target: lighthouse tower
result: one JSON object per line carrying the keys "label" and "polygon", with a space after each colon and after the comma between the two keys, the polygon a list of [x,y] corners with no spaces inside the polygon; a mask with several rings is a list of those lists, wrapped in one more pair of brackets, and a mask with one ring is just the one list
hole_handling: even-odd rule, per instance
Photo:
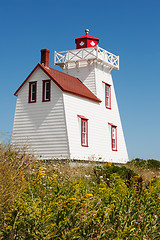
{"label": "lighthouse tower", "polygon": [[119,69],[119,57],[99,47],[99,39],[89,35],[89,30],[85,30],[85,35],[75,39],[77,49],[60,52],[55,52],[54,60],[56,65],[60,66],[64,72],[53,69],[49,65],[49,49],[41,49],[41,63],[38,63],[14,94],[17,98],[16,108],[12,136],[12,144],[19,147],[23,146],[27,146],[27,151],[34,153],[39,159],[64,159],[104,161],[124,163],[128,161],[128,156],[117,104],[111,73],[111,69]]}
{"label": "lighthouse tower", "polygon": [[[84,35],[75,39],[76,49],[72,50],[65,51],[59,52],[55,52],[54,63],[62,68],[63,72],[73,76],[77,78],[101,101],[98,108],[93,107],[92,109],[95,120],[96,123],[90,131],[90,134],[94,133],[93,134],[94,141],[96,142],[96,146],[89,152],[93,152],[93,158],[101,158],[108,161],[119,162],[124,162],[128,161],[128,156],[121,122],[116,98],[112,77],[111,72],[114,68],[119,70],[119,57],[103,49],[98,45],[99,39],[95,37],[89,35],[89,31],[87,28]],[[71,148],[72,152],[75,150]]]}

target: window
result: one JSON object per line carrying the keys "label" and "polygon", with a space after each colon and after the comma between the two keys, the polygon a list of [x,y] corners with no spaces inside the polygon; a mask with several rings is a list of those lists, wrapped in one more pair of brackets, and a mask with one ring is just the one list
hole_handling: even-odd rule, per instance
{"label": "window", "polygon": [[81,118],[81,146],[86,147],[88,147],[88,119],[83,116],[79,115],[76,115]]}
{"label": "window", "polygon": [[50,89],[51,91],[50,87],[51,89],[50,84],[50,80],[44,80],[43,83],[43,96],[42,100],[43,102],[50,101]]}
{"label": "window", "polygon": [[33,103],[36,102],[36,96],[37,86],[37,82],[29,82],[29,103]]}
{"label": "window", "polygon": [[83,119],[81,119],[81,145],[84,146],[88,146],[88,121]]}
{"label": "window", "polygon": [[114,125],[109,123],[110,126],[111,124],[111,147],[113,151],[117,151],[117,126]]}
{"label": "window", "polygon": [[103,82],[105,85],[105,104],[106,108],[111,109],[111,85],[107,84],[104,82]]}

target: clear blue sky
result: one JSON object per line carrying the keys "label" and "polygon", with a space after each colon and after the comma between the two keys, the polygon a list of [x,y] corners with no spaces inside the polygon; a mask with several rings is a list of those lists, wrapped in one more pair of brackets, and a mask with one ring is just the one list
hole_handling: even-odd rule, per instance
{"label": "clear blue sky", "polygon": [[120,56],[120,70],[113,70],[112,74],[127,147],[130,159],[137,157],[147,159],[152,158],[160,160],[160,72],[160,1],[138,0],[133,1],[119,0],[110,1],[106,0],[92,1],[75,1],[33,0],[23,1],[1,0],[0,3],[0,129],[1,135],[11,136],[16,102],[16,98],[13,94],[31,71],[40,60],[40,49],[45,48],[50,48],[50,67],[54,67],[53,62],[53,55],[54,51],[68,50],[75,49],[75,38],[83,35],[86,28],[90,29],[90,35],[100,38],[99,46],[115,54]]}

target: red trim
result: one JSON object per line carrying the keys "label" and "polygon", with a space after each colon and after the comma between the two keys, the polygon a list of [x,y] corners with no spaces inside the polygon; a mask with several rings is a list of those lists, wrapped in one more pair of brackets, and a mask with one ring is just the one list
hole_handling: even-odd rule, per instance
{"label": "red trim", "polygon": [[[36,102],[37,92],[37,81],[33,81],[35,82],[29,82],[29,94],[28,103],[35,103]],[[33,100],[31,100],[31,88],[34,83],[35,85],[35,99]]]}
{"label": "red trim", "polygon": [[[64,90],[54,79],[47,71],[44,67],[39,64],[39,67],[46,73],[48,77],[50,77],[55,84],[64,92],[67,92],[75,95],[78,96],[88,99],[89,99],[96,102],[101,102],[101,100],[97,98],[97,100],[95,99],[89,98],[91,97],[86,97],[80,94],[76,93],[73,92],[68,90]],[[79,78],[78,80],[80,81]]]}
{"label": "red trim", "polygon": [[[81,117],[81,146],[86,147],[88,147],[88,120],[85,116],[81,115],[77,115],[80,119]],[[83,127],[82,126],[82,122],[86,122],[86,144],[83,144],[83,133],[82,135],[83,131],[82,133]]]}
{"label": "red trim", "polygon": [[38,67],[40,64],[37,64],[37,65],[32,71],[21,85],[14,94],[16,96],[19,91],[27,81],[34,72]]}
{"label": "red trim", "polygon": [[80,115],[76,115],[80,118],[85,120],[89,120],[84,116]]}
{"label": "red trim", "polygon": [[[103,82],[105,85],[105,106],[107,109],[111,109],[111,85],[106,83],[107,82]],[[108,86],[109,88],[109,101],[110,105],[108,107],[107,104],[107,99],[106,90]]]}
{"label": "red trim", "polygon": [[47,71],[40,63],[39,66],[46,74],[49,78],[51,78],[54,83],[63,91],[65,91],[63,89],[54,79]]}
{"label": "red trim", "polygon": [[[88,147],[88,120],[81,118],[81,146],[86,147]],[[83,144],[83,132],[82,131],[83,127],[82,126],[83,122],[86,122],[86,144]]]}
{"label": "red trim", "polygon": [[[51,75],[52,74],[50,74],[46,71],[49,69],[45,69],[45,67],[38,63],[37,65],[25,80],[17,90],[14,94],[15,96],[17,95],[19,91],[27,81],[29,78],[39,66],[53,82],[64,92],[67,92],[83,98],[91,100],[95,102],[100,102],[102,101],[95,96],[95,98],[90,97],[82,95],[78,93],[73,92],[68,90],[63,89],[60,84],[57,83]],[[79,78],[78,80],[80,81]]]}
{"label": "red trim", "polygon": [[83,39],[90,39],[99,41],[99,38],[94,37],[88,34],[86,34],[82,36],[75,39],[75,42],[80,39],[82,40]]}
{"label": "red trim", "polygon": [[107,123],[110,125],[114,127],[118,127],[117,126],[111,123]]}
{"label": "red trim", "polygon": [[98,102],[98,103],[102,102],[102,101],[98,99],[98,100],[90,98],[91,97],[86,97],[80,94],[72,92],[73,91],[64,90],[62,89],[63,92],[66,92],[77,96],[80,97],[91,100],[91,101]]}
{"label": "red trim", "polygon": [[[51,91],[51,80],[43,80],[42,94],[42,102],[46,102],[50,101]],[[45,88],[47,81],[49,84],[49,99],[46,100],[45,97],[45,92],[46,88]]]}
{"label": "red trim", "polygon": [[112,85],[107,83],[103,81],[101,82],[110,86],[112,86]]}
{"label": "red trim", "polygon": [[[111,145],[112,151],[117,151],[117,126],[114,125],[110,123],[107,124],[111,125]],[[115,140],[116,148],[113,148],[113,127],[115,130]]]}

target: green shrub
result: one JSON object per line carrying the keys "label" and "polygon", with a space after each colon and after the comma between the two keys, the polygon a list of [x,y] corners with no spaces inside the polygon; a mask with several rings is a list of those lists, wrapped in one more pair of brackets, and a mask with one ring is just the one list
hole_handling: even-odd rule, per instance
{"label": "green shrub", "polygon": [[141,158],[136,158],[134,159],[129,162],[128,161],[128,165],[132,165],[139,168],[146,168],[147,165],[146,160],[140,159]]}
{"label": "green shrub", "polygon": [[160,161],[154,160],[155,159],[151,159],[147,160],[147,168],[156,170],[160,170]]}
{"label": "green shrub", "polygon": [[150,159],[146,160],[137,158],[135,159],[134,159],[129,162],[128,161],[128,165],[137,167],[143,169],[150,169],[159,170],[160,168],[160,161],[152,159]]}
{"label": "green shrub", "polygon": [[[19,239],[31,240],[29,239],[43,240],[78,239],[76,240],[100,239],[104,240],[109,239],[115,240],[140,239],[160,239],[160,178],[156,178],[148,184],[140,184],[144,181],[137,176],[136,177],[134,172],[124,167],[119,167],[109,163],[105,164],[102,167],[92,166],[88,168],[88,175],[85,167],[71,167],[67,164],[59,165],[34,163],[34,166],[30,167],[27,172],[23,168],[23,187],[21,187],[22,176],[16,175],[18,190],[14,198],[10,202],[10,206],[7,208],[3,206],[1,209],[1,217],[0,240]],[[15,153],[7,152],[8,159],[12,164],[18,158],[20,163],[24,156],[20,153]],[[12,172],[16,172],[23,164],[18,165],[19,167],[10,164],[5,170],[9,177],[11,166],[13,166]],[[130,176],[131,183],[128,185],[128,176]],[[12,184],[12,178],[7,178]],[[4,159],[4,151],[1,158]],[[12,188],[10,188],[10,195],[12,192]],[[3,188],[3,182],[1,184]]]}
{"label": "green shrub", "polygon": [[99,176],[103,176],[103,179],[108,178],[109,178],[111,174],[115,173],[119,175],[123,180],[127,180],[130,175],[130,178],[135,176],[137,175],[134,171],[130,169],[125,167],[126,166],[121,166],[121,167],[111,163],[106,163],[102,166],[95,167],[95,171]]}

